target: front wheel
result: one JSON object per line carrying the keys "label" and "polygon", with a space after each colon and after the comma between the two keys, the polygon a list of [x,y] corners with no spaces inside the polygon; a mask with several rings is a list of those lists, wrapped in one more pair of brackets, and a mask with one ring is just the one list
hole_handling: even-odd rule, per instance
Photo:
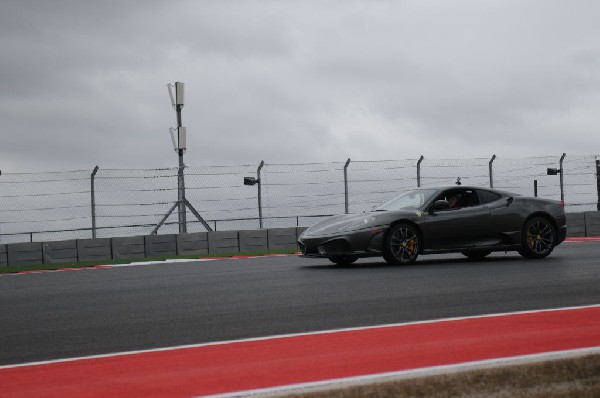
{"label": "front wheel", "polygon": [[355,262],[358,258],[359,257],[353,256],[336,256],[334,257],[330,257],[329,260],[337,265],[349,265]]}
{"label": "front wheel", "polygon": [[554,227],[550,221],[541,217],[534,217],[525,224],[523,231],[522,246],[518,253],[527,258],[538,259],[546,257],[552,252],[555,245],[555,239],[556,235]]}
{"label": "front wheel", "polygon": [[416,228],[409,224],[401,223],[392,226],[386,236],[384,246],[384,258],[388,263],[396,265],[406,265],[415,262],[418,256],[421,244],[419,234]]}

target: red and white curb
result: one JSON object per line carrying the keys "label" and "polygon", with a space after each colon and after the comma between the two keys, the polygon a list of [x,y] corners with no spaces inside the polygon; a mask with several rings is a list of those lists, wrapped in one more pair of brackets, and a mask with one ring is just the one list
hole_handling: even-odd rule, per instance
{"label": "red and white curb", "polygon": [[228,260],[253,259],[262,258],[296,256],[301,253],[296,253],[294,254],[270,254],[250,256],[213,257],[206,257],[195,259],[170,259],[162,261],[150,261],[126,263],[122,264],[98,265],[75,267],[68,267],[49,270],[33,270],[10,273],[6,273],[0,274],[0,276],[23,275],[46,273],[51,273],[69,271],[77,271],[103,269],[107,269],[148,265],[165,265],[173,263],[200,262],[204,262]]}
{"label": "red and white curb", "polygon": [[169,396],[249,396],[327,386],[420,376],[471,369],[556,359],[600,353],[600,336],[598,329],[600,318],[600,305],[583,306],[444,319],[332,330],[182,346],[13,365],[0,366],[0,390],[8,396],[142,396],[147,398]]}

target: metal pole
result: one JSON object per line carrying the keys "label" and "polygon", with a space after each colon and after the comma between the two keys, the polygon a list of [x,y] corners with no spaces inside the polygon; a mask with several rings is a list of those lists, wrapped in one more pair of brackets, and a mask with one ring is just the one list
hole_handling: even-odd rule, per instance
{"label": "metal pole", "polygon": [[600,160],[596,160],[596,168],[597,188],[597,193],[598,197],[597,210],[600,211]]}
{"label": "metal pole", "polygon": [[345,164],[344,169],[344,175],[345,195],[345,213],[348,214],[349,212],[349,207],[348,186],[348,179],[347,170],[351,160],[352,159],[348,158]]}
{"label": "metal pole", "polygon": [[561,202],[565,203],[564,202],[564,189],[563,178],[564,174],[563,165],[564,158],[566,157],[566,153],[563,153],[563,154],[560,159],[560,184],[561,198]]}
{"label": "metal pole", "polygon": [[260,164],[257,170],[257,174],[258,194],[258,199],[259,221],[259,228],[261,229],[263,228],[263,224],[262,203],[262,192],[261,169],[263,168],[264,164],[264,159]]}
{"label": "metal pole", "polygon": [[91,174],[91,206],[92,228],[92,238],[96,238],[96,222],[95,201],[95,176],[100,167],[96,166]]}
{"label": "metal pole", "polygon": [[420,170],[421,162],[423,161],[424,157],[425,156],[421,155],[417,163],[417,186],[420,187],[421,185],[421,175]]}
{"label": "metal pole", "polygon": [[[183,155],[184,149],[180,148],[178,150],[179,165],[178,172],[178,197],[179,229],[179,233],[186,233],[187,231],[185,196],[184,169]],[[183,105],[178,104],[176,105],[177,117],[177,122],[178,128],[182,126],[182,122],[181,113]]]}
{"label": "metal pole", "polygon": [[489,162],[489,174],[490,184],[490,188],[493,188],[493,163],[496,158],[496,155],[494,154]]}

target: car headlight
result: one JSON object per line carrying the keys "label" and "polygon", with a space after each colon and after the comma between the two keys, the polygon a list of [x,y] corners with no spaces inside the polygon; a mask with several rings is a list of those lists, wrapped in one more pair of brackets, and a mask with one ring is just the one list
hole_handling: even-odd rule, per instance
{"label": "car headlight", "polygon": [[376,219],[377,218],[373,216],[369,216],[359,221],[355,221],[339,229],[342,231],[347,231],[358,230],[362,229],[367,228],[373,225],[373,224]]}

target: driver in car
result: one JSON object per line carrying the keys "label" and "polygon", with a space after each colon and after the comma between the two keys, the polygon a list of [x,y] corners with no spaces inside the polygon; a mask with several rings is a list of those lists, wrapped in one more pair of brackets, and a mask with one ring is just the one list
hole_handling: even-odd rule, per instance
{"label": "driver in car", "polygon": [[449,208],[452,209],[458,208],[458,198],[456,194],[451,194],[448,199],[449,204]]}

